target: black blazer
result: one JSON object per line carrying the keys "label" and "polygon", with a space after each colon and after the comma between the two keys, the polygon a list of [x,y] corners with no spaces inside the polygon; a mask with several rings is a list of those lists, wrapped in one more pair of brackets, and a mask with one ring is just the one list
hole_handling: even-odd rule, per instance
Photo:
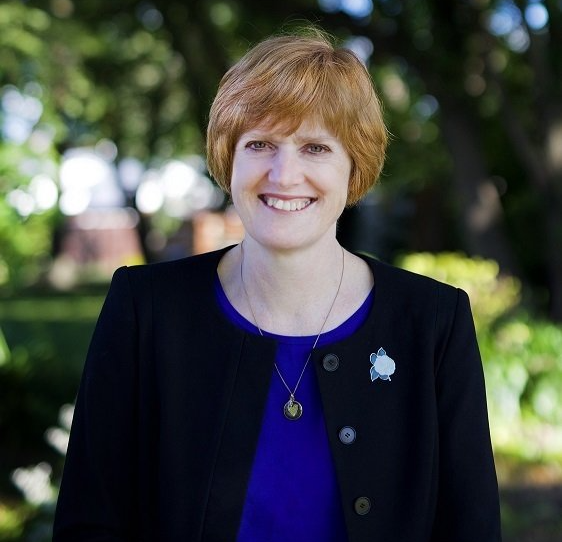
{"label": "black blazer", "polygon": [[[89,349],[78,397],[54,526],[54,541],[219,542],[235,541],[273,368],[276,347],[273,340],[244,332],[229,322],[216,303],[213,286],[217,265],[224,250],[177,261],[116,271]],[[367,258],[375,278],[375,299],[368,320],[352,337],[313,352],[312,362],[319,383],[328,433],[350,542],[496,542],[501,539],[497,485],[489,435],[483,375],[467,294],[460,290]],[[397,365],[390,381],[370,378],[370,355],[382,347]],[[344,425],[356,429],[356,441],[343,445],[337,434]],[[322,362],[328,354],[335,354],[340,362],[336,370],[330,365]]]}

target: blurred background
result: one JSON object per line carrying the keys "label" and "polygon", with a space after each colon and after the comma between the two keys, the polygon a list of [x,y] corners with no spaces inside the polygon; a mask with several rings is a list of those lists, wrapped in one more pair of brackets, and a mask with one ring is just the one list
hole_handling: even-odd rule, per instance
{"label": "blurred background", "polygon": [[104,2],[100,0],[26,0],[0,3],[0,541],[49,541],[53,509],[61,473],[74,400],[89,339],[115,267],[177,258],[237,242],[244,235],[238,218],[206,172],[203,150],[207,113],[221,75],[251,44],[273,32],[312,22],[336,35],[366,63],[381,93],[392,140],[381,184],[341,219],[339,234],[343,245],[464,288],[471,297],[485,368],[493,443],[501,488],[502,516],[506,542],[559,542],[562,538],[562,0],[286,0],[279,2],[220,0],[168,0]]}

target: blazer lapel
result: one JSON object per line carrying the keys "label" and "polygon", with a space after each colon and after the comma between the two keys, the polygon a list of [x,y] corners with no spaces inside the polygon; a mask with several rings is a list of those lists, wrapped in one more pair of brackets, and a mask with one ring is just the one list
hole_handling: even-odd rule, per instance
{"label": "blazer lapel", "polygon": [[273,340],[245,333],[244,342],[238,359],[237,372],[229,403],[227,415],[213,477],[204,526],[203,540],[207,542],[224,542],[224,540],[236,540],[240,520],[242,515],[246,492],[262,424],[262,418],[269,389],[275,355],[276,345]]}

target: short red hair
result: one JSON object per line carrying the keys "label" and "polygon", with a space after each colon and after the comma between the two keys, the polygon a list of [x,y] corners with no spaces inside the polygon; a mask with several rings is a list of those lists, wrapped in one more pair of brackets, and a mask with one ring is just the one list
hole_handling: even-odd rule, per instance
{"label": "short red hair", "polygon": [[311,35],[286,35],[268,38],[249,50],[223,77],[211,108],[207,134],[207,157],[209,171],[223,190],[230,194],[230,183],[235,145],[242,134],[255,126],[269,122],[283,126],[288,134],[294,132],[305,118],[322,122],[340,141],[352,159],[352,170],[349,182],[347,205],[354,205],[376,183],[383,167],[388,136],[383,118],[381,105],[368,71],[354,53],[347,49],[334,46],[327,34],[314,29]]}

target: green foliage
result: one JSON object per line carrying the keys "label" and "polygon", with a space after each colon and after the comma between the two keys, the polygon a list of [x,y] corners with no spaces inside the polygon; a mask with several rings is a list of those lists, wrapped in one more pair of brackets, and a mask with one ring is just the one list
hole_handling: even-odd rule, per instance
{"label": "green foliage", "polygon": [[[0,301],[0,325],[8,347],[8,355],[0,368],[0,387],[2,394],[0,405],[0,432],[3,444],[0,452],[2,468],[13,468],[46,459],[50,461],[54,455],[42,437],[47,428],[56,422],[60,405],[74,401],[89,339],[103,300],[103,292],[96,292],[97,295],[69,295],[21,297]],[[4,483],[3,478],[6,472],[0,474],[0,495]]]}
{"label": "green foliage", "polygon": [[[0,452],[0,541],[12,542],[23,541],[47,542],[51,537],[50,531],[53,517],[53,500],[37,494],[37,484],[43,493],[50,488],[55,491],[50,479],[59,480],[63,459],[45,438],[47,428],[61,433],[68,430],[69,423],[59,413],[60,406],[74,401],[88,343],[103,300],[104,291],[90,291],[85,295],[71,294],[19,296],[0,300],[0,387],[2,391],[0,405],[0,433],[3,437]],[[37,501],[42,497],[45,502],[26,501],[12,483],[14,471],[20,467],[29,481],[35,477],[35,496]],[[53,474],[47,481],[44,473],[50,471],[45,462],[52,466]],[[2,347],[2,336],[6,341]]]}
{"label": "green foliage", "polygon": [[496,451],[517,456],[522,459],[547,460],[562,457],[562,397],[559,391],[562,387],[562,328],[555,324],[533,318],[520,307],[520,283],[512,277],[500,275],[498,265],[493,261],[467,257],[459,253],[432,254],[422,253],[403,256],[397,261],[400,266],[464,289],[470,296],[486,377],[491,430]]}
{"label": "green foliage", "polygon": [[411,271],[428,276],[463,289],[469,294],[476,326],[479,331],[490,325],[516,306],[520,300],[521,285],[518,280],[510,276],[500,275],[499,266],[495,261],[478,258],[470,258],[460,253],[416,253],[398,258],[398,265]]}
{"label": "green foliage", "polygon": [[29,504],[14,503],[6,504],[0,503],[0,542],[50,542],[52,538],[53,507],[35,507]]}
{"label": "green foliage", "polygon": [[44,263],[48,261],[50,255],[53,231],[59,215],[54,209],[21,215],[11,203],[9,198],[17,193],[29,198],[29,183],[39,171],[46,172],[54,168],[53,162],[47,157],[38,155],[27,148],[12,144],[8,144],[0,142],[0,191],[3,195],[0,199],[0,286],[20,287],[32,283],[37,277]]}
{"label": "green foliage", "polygon": [[[7,100],[0,100],[0,287],[13,291],[36,282],[50,266],[53,239],[57,225],[63,218],[54,206],[51,211],[31,208],[33,178],[44,174],[56,183],[62,155],[67,148],[93,146],[104,137],[116,143],[120,157],[133,156],[147,163],[202,149],[201,127],[190,112],[195,102],[185,88],[185,60],[174,49],[172,40],[166,32],[143,22],[142,12],[149,8],[143,5],[115,14],[111,5],[106,18],[101,15],[102,6],[91,3],[84,5],[62,2],[43,3],[8,1],[0,5],[0,46],[2,50],[2,62],[0,66],[0,99],[11,93],[20,100],[21,104],[9,104]],[[28,123],[28,133],[17,132],[15,137],[6,130],[7,122]],[[39,111],[37,118],[26,119],[29,109],[26,99]],[[16,199],[29,205],[18,205]]]}
{"label": "green foliage", "polygon": [[23,512],[23,507],[13,508],[0,503],[0,541],[12,541],[19,540],[23,533],[24,527],[25,515]]}
{"label": "green foliage", "polygon": [[496,447],[532,460],[558,456],[562,458],[562,399],[559,391],[562,387],[562,329],[552,323],[534,320],[524,313],[518,315],[499,323],[488,332],[480,335],[480,344],[483,357],[487,361],[485,365],[490,403],[490,416],[495,423],[494,434]]}
{"label": "green foliage", "polygon": [[[25,212],[18,210],[11,198],[31,198],[29,191],[32,179],[39,174],[54,176],[59,155],[54,145],[65,135],[64,124],[54,112],[53,97],[57,93],[55,81],[51,76],[59,71],[52,69],[52,51],[45,44],[51,42],[52,22],[48,14],[42,10],[29,7],[21,2],[5,2],[0,8],[0,46],[2,50],[2,62],[0,68],[0,98],[8,91],[19,94],[22,100],[29,99],[33,101],[33,107],[40,107],[40,116],[26,140],[14,142],[0,136],[0,286],[21,287],[34,282],[49,259],[54,228],[58,218],[58,212],[53,210],[40,210]],[[0,122],[7,118],[8,112],[0,109]]]}

